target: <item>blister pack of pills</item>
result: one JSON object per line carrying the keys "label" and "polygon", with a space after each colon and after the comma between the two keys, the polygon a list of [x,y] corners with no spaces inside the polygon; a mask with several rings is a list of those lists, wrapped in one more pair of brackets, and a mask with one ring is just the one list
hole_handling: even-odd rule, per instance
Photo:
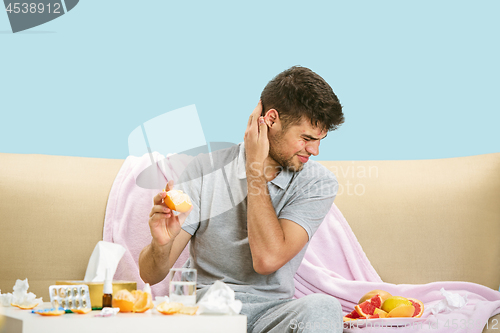
{"label": "blister pack of pills", "polygon": [[65,310],[91,308],[91,304],[89,292],[89,289],[87,285],[81,284],[83,285],[53,285],[49,287],[50,297],[52,306],[56,309],[61,307]]}

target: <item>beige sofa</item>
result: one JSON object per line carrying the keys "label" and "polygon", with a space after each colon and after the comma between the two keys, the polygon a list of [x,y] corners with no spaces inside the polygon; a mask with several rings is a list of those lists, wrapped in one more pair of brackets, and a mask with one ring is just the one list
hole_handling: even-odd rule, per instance
{"label": "beige sofa", "polygon": [[[385,282],[418,284],[441,280],[454,280],[474,282],[498,290],[500,281],[500,153],[467,157],[429,160],[397,161],[328,161],[322,163],[336,174],[341,186],[335,202],[346,218],[374,267]],[[101,239],[107,199],[111,186],[124,160],[39,155],[10,154],[0,153],[0,288],[2,292],[11,292],[16,279],[28,278],[31,291],[49,301],[48,287],[58,280],[74,280],[83,279],[88,260],[95,245]],[[500,320],[499,314],[493,318]]]}

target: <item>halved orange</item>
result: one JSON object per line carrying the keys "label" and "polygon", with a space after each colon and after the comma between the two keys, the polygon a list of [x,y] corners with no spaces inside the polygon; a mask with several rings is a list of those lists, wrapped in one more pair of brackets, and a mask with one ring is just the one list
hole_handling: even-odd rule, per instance
{"label": "halved orange", "polygon": [[131,292],[125,289],[122,289],[115,294],[117,295],[113,295],[112,302],[112,306],[120,308],[120,312],[132,312],[133,310],[135,299]]}
{"label": "halved orange", "polygon": [[189,210],[192,206],[192,204],[188,195],[182,191],[180,190],[171,190],[167,192],[166,191],[166,196],[164,199],[164,201],[168,208],[182,213],[185,212],[189,211]]}
{"label": "halved orange", "polygon": [[152,300],[152,296],[150,293],[138,290],[135,290],[131,292],[125,289],[122,289],[113,297],[112,302],[112,306],[120,308],[120,312],[134,312],[141,313],[146,311],[154,307]]}

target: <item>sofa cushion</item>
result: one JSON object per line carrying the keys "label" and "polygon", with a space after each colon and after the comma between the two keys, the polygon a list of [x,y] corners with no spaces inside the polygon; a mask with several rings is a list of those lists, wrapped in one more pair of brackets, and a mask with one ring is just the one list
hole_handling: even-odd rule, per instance
{"label": "sofa cushion", "polygon": [[366,254],[384,282],[420,284],[440,280],[476,282],[497,290],[500,284],[500,153],[474,156],[431,160],[389,161],[326,161],[321,163],[337,175],[340,186],[335,202],[351,226]]}

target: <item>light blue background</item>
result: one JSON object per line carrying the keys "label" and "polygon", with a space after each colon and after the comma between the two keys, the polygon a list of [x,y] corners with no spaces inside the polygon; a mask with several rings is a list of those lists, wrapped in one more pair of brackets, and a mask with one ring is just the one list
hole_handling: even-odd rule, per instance
{"label": "light blue background", "polygon": [[297,64],[309,67],[329,81],[344,106],[346,122],[337,132],[330,133],[321,145],[318,160],[419,159],[453,157],[499,152],[500,92],[500,1],[318,1],[309,3],[289,1],[254,1],[241,4],[231,1],[154,1],[82,0],[72,11],[56,20],[22,33],[11,34],[6,12],[0,12],[0,109],[1,115],[0,152],[124,158],[128,155],[128,136],[137,126],[168,111],[192,104],[196,105],[207,142],[215,141],[242,142],[248,116],[254,107],[265,84],[280,71]]}

